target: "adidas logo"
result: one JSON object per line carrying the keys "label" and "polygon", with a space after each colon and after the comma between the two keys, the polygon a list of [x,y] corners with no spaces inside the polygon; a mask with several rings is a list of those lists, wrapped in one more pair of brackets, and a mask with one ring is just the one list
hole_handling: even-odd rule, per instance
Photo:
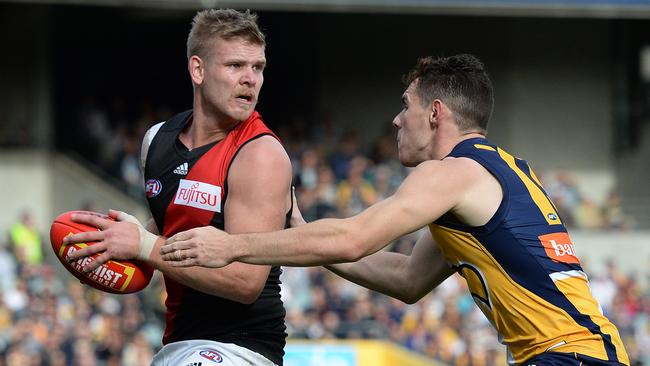
{"label": "adidas logo", "polygon": [[174,169],[173,173],[181,175],[187,175],[188,171],[188,163],[186,162],[176,167],[178,168]]}

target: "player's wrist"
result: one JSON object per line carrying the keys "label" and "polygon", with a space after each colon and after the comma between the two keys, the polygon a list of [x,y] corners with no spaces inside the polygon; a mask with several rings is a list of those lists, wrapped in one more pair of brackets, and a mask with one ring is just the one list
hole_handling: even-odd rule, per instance
{"label": "player's wrist", "polygon": [[158,238],[158,236],[148,231],[140,222],[137,218],[131,215],[121,211],[110,210],[108,215],[113,215],[117,221],[122,221],[129,222],[133,224],[137,227],[139,234],[139,239],[138,252],[136,255],[136,259],[148,261]]}
{"label": "player's wrist", "polygon": [[159,237],[156,235],[148,231],[141,225],[137,225],[139,232],[140,236],[139,251],[137,255],[137,259],[142,260],[148,261],[153,250]]}
{"label": "player's wrist", "polygon": [[235,239],[232,248],[229,252],[231,254],[231,258],[230,262],[239,261],[247,258],[250,254],[249,246],[251,241],[248,234],[239,234],[230,236]]}

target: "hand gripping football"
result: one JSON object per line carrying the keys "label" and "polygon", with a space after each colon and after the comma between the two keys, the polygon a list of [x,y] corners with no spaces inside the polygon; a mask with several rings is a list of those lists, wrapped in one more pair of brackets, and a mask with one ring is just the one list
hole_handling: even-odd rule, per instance
{"label": "hand gripping football", "polygon": [[96,215],[106,219],[112,220],[112,218],[99,213],[84,211],[70,211],[57,216],[52,223],[50,231],[50,239],[52,247],[58,259],[68,271],[83,283],[105,292],[120,294],[132,293],[144,289],[149,283],[153,274],[153,268],[141,261],[134,260],[124,261],[109,261],[90,273],[83,273],[83,267],[102,253],[97,253],[70,263],[67,258],[70,253],[88,246],[95,244],[95,242],[71,244],[66,245],[62,244],[65,237],[76,233],[100,230],[97,228],[71,221],[71,215],[77,213],[86,213]]}

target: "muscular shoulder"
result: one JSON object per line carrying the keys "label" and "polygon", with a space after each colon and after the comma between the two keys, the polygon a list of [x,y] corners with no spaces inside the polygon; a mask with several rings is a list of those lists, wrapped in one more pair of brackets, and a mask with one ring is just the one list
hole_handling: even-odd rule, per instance
{"label": "muscular shoulder", "polygon": [[456,202],[452,211],[462,222],[471,226],[477,226],[484,225],[494,214],[500,205],[503,195],[502,189],[500,183],[489,171],[476,161],[465,157],[459,158],[446,158],[440,162],[440,172],[445,178],[451,190],[455,191],[457,198]]}
{"label": "muscular shoulder", "polygon": [[291,162],[284,148],[276,138],[267,135],[258,138],[249,142],[243,146],[235,159],[234,164],[239,165],[243,165],[250,168],[255,168],[255,170],[268,170],[279,169],[283,171],[288,167],[290,174]]}
{"label": "muscular shoulder", "polygon": [[292,176],[290,159],[280,142],[271,136],[263,136],[245,144],[233,161],[229,175],[229,185],[235,181],[245,184],[246,186],[258,184],[270,184],[282,182],[289,184]]}
{"label": "muscular shoulder", "polygon": [[[408,176],[401,188],[403,194],[419,195],[423,199],[429,198],[437,202],[444,198],[447,208],[452,210],[465,205],[469,198],[476,199],[478,192],[486,193],[500,186],[487,170],[474,160],[467,158],[447,158],[442,160],[432,160],[421,163]],[[422,192],[430,193],[423,196]]]}
{"label": "muscular shoulder", "polygon": [[[228,192],[226,226],[226,230],[230,232],[244,232],[274,230],[282,228],[284,224],[285,215],[289,208],[291,200],[290,191],[292,175],[291,164],[287,154],[281,144],[274,138],[270,136],[263,136],[244,145],[233,161],[228,174]],[[241,217],[249,217],[254,216],[262,219],[255,223],[251,223],[247,220],[240,220]],[[229,217],[237,217],[237,220],[228,220]]]}

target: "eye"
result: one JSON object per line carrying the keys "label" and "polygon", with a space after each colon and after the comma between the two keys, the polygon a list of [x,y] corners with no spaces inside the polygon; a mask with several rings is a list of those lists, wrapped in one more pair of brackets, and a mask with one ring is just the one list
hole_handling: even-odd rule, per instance
{"label": "eye", "polygon": [[265,69],[265,65],[263,64],[257,64],[253,65],[253,70],[258,71],[263,71]]}
{"label": "eye", "polygon": [[237,63],[232,63],[227,66],[230,68],[235,69],[239,69],[241,66],[241,64]]}

